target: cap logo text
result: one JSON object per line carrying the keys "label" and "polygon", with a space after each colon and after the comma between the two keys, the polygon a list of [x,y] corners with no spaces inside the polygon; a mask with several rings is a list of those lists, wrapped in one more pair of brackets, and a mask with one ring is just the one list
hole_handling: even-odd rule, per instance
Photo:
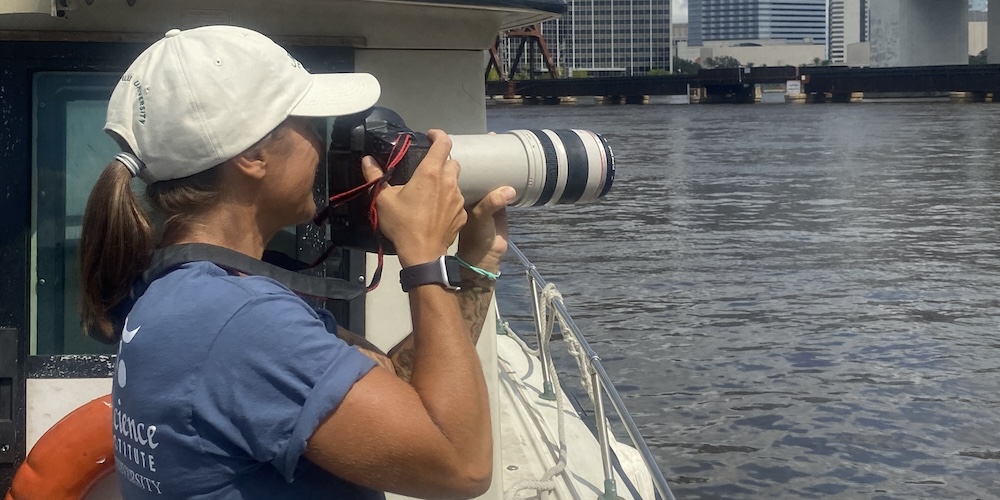
{"label": "cap logo text", "polygon": [[146,119],[146,110],[144,98],[141,86],[141,82],[138,80],[131,82],[135,88],[137,95],[137,101],[139,116],[139,123],[145,124]]}

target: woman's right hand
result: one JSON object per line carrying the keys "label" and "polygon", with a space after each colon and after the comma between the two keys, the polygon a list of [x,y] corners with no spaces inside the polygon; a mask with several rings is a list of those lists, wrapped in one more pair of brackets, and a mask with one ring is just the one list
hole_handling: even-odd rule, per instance
{"label": "woman's right hand", "polygon": [[[473,498],[484,494],[490,488],[493,466],[493,449],[488,392],[482,367],[456,294],[437,286],[422,286],[408,292],[413,332],[412,362],[407,363],[409,384],[388,370],[372,369],[354,383],[337,408],[318,426],[309,439],[305,456],[315,464],[344,480],[370,488],[420,498]],[[445,254],[468,218],[458,184],[459,164],[449,159],[451,140],[442,130],[429,131],[432,146],[406,185],[385,187],[375,201],[382,233],[394,242],[403,267],[430,262]],[[369,158],[362,162],[367,180],[380,179],[383,171]]]}
{"label": "woman's right hand", "polygon": [[[446,254],[448,249],[467,220],[464,201],[458,186],[459,164],[449,158],[452,143],[450,137],[442,130],[430,130],[427,135],[432,142],[428,152],[405,185],[384,187],[376,200],[380,231],[395,244],[401,266],[406,267],[432,261]],[[365,178],[369,181],[382,177],[383,171],[371,156],[362,159],[362,168]]]}

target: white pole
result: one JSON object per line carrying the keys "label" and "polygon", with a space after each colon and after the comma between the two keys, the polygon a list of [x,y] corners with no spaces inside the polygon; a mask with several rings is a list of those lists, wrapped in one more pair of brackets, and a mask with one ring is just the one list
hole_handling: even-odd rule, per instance
{"label": "white pole", "polygon": [[570,16],[571,20],[570,22],[571,26],[571,42],[572,50],[571,54],[572,66],[570,70],[570,76],[573,77],[573,71],[577,66],[577,60],[576,56],[577,52],[576,38],[577,20],[575,16],[576,8],[575,10],[576,0],[570,0],[571,10]]}
{"label": "white pole", "polygon": [[674,61],[675,57],[674,48],[674,5],[675,1],[671,0],[668,12],[669,20],[668,32],[669,30],[669,73],[674,75]]}
{"label": "white pole", "polygon": [[590,39],[591,47],[591,68],[597,68],[596,49],[596,13],[595,0],[591,0],[591,41]]}
{"label": "white pole", "polygon": [[614,19],[615,9],[614,2],[612,2],[609,10],[610,14],[609,24],[610,36],[610,62],[609,67],[614,68],[614,58],[615,54],[614,45]]}
{"label": "white pole", "polygon": [[635,66],[634,62],[635,50],[634,45],[635,45],[634,22],[634,7],[633,0],[629,0],[629,67],[628,76],[634,76],[635,72]]}

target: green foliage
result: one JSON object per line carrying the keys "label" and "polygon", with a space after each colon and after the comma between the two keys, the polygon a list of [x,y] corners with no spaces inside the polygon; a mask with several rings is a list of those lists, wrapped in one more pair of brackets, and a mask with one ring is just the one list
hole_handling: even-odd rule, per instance
{"label": "green foliage", "polygon": [[678,57],[674,57],[674,67],[675,73],[680,74],[695,74],[702,68],[698,63],[687,60],[682,59]]}
{"label": "green foliage", "polygon": [[491,68],[489,73],[487,76],[486,80],[489,81],[498,81],[500,80],[500,76],[496,68],[494,67],[492,68]]}
{"label": "green foliage", "polygon": [[573,70],[572,73],[572,77],[575,78],[587,78],[589,75],[587,71],[585,70]]}
{"label": "green foliage", "polygon": [[988,49],[984,49],[977,55],[973,56],[969,56],[969,65],[982,65],[987,64]]}
{"label": "green foliage", "polygon": [[652,76],[665,76],[670,74],[669,70],[668,69],[656,68],[655,68],[648,70],[647,75]]}
{"label": "green foliage", "polygon": [[718,57],[711,57],[705,60],[704,65],[707,69],[726,68],[736,68],[741,66],[740,62],[735,58],[731,56],[720,56]]}

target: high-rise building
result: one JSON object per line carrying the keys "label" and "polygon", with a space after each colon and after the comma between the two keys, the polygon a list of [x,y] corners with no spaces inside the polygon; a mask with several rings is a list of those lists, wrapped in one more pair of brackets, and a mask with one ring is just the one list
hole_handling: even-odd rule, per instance
{"label": "high-rise building", "polygon": [[827,44],[827,0],[689,0],[689,44],[693,46],[703,45],[707,42],[790,43]]}
{"label": "high-rise building", "polygon": [[868,0],[831,0],[829,10],[829,47],[828,58],[832,63],[839,64],[847,62],[847,49],[849,45],[868,41],[869,23],[869,17]]}
{"label": "high-rise building", "polygon": [[543,24],[542,31],[557,66],[572,71],[585,71],[591,76],[617,76],[646,74],[652,69],[668,69],[670,62],[670,0],[569,0],[567,13],[558,19]]}

